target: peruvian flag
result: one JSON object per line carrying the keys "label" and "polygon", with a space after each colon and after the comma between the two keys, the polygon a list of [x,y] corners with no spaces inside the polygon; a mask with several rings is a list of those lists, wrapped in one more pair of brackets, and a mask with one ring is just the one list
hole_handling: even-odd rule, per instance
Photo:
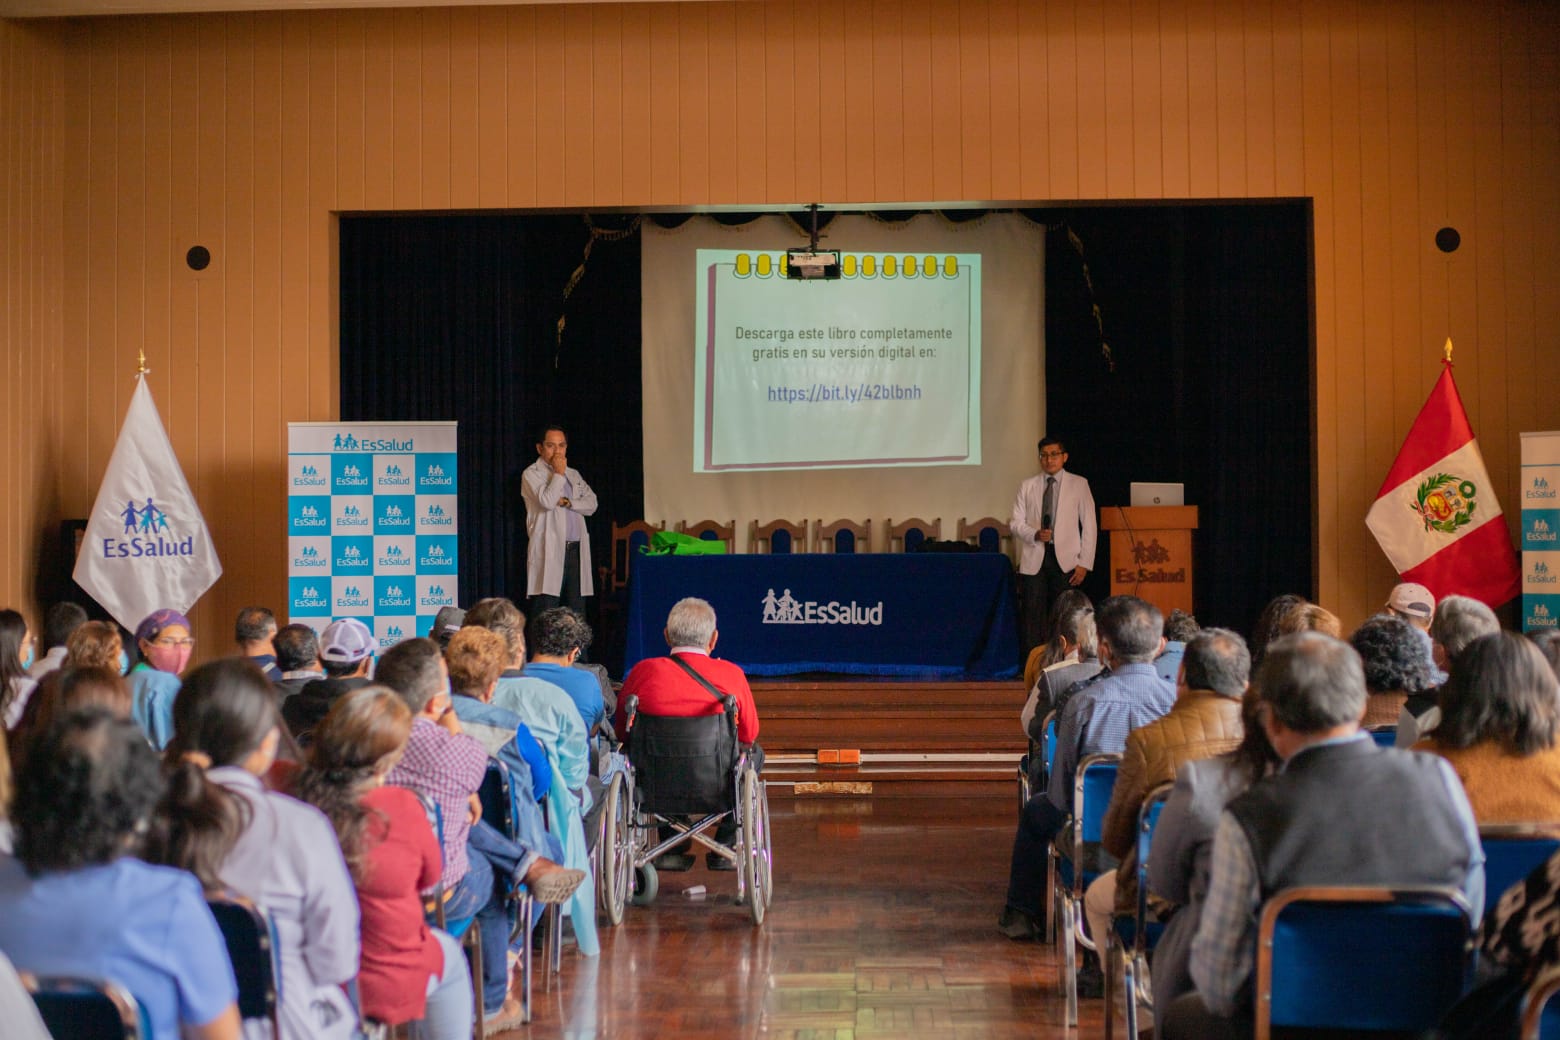
{"label": "peruvian flag", "polygon": [[1467,595],[1495,608],[1516,596],[1520,589],[1520,568],[1498,501],[1447,362],[1429,398],[1415,420],[1365,521],[1402,579],[1425,585],[1438,599],[1451,594]]}

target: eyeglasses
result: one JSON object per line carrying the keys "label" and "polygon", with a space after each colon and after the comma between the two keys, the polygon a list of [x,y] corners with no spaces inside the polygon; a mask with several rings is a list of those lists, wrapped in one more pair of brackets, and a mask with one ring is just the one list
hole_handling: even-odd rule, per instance
{"label": "eyeglasses", "polygon": [[1039,453],[1039,457],[1044,459],[1055,458],[1060,458],[1067,454],[1063,451],[1043,451]]}
{"label": "eyeglasses", "polygon": [[186,637],[182,638],[159,638],[152,641],[152,645],[167,648],[193,648],[196,640],[192,637]]}

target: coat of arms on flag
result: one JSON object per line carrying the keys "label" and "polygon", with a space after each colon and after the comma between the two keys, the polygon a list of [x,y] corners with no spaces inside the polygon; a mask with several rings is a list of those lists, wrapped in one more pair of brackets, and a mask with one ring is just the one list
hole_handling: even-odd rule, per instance
{"label": "coat of arms on flag", "polygon": [[1518,595],[1521,576],[1514,547],[1452,375],[1449,361],[1414,422],[1365,521],[1402,579],[1425,585],[1438,598],[1453,594],[1468,595],[1495,607]]}

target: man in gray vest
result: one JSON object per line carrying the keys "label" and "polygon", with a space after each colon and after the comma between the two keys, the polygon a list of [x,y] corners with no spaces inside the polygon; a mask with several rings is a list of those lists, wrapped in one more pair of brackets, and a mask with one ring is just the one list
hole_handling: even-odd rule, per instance
{"label": "man in gray vest", "polygon": [[1260,690],[1260,716],[1271,743],[1283,761],[1279,771],[1231,802],[1220,820],[1214,841],[1208,894],[1190,956],[1190,972],[1198,990],[1173,1001],[1166,1015],[1164,1033],[1168,1039],[1250,1037],[1257,912],[1263,902],[1285,888],[1309,885],[1438,885],[1462,889],[1477,919],[1483,904],[1483,857],[1474,819],[1460,782],[1444,758],[1378,747],[1359,727],[1367,697],[1361,660],[1347,643],[1309,631],[1271,643],[1253,684]]}

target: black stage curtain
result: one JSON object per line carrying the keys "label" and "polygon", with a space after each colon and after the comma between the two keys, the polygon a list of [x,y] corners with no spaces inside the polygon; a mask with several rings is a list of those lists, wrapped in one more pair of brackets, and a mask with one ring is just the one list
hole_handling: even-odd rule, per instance
{"label": "black stage curtain", "polygon": [[[1046,321],[1047,423],[1069,443],[1069,467],[1089,479],[1098,504],[1126,504],[1131,481],[1183,481],[1187,502],[1201,507],[1196,539],[1195,610],[1201,623],[1249,631],[1266,600],[1286,591],[1312,597],[1311,331],[1309,202],[1232,205],[1122,206],[1048,211]],[[1096,599],[1109,591],[1103,532],[1098,564],[1085,587]],[[1093,306],[1097,304],[1115,370],[1104,358]]]}
{"label": "black stage curtain", "polygon": [[[523,605],[525,598],[525,513],[520,491],[521,474],[536,458],[537,426],[557,422],[568,432],[570,459],[598,493],[599,507],[589,526],[596,562],[605,563],[611,523],[640,517],[643,507],[640,335],[640,251],[637,237],[595,244],[585,274],[566,303],[562,294],[591,234],[580,216],[366,216],[341,219],[341,416],[346,421],[458,420],[460,603],[465,606],[484,596],[505,595]],[[560,347],[556,330],[560,314],[568,318]]]}

